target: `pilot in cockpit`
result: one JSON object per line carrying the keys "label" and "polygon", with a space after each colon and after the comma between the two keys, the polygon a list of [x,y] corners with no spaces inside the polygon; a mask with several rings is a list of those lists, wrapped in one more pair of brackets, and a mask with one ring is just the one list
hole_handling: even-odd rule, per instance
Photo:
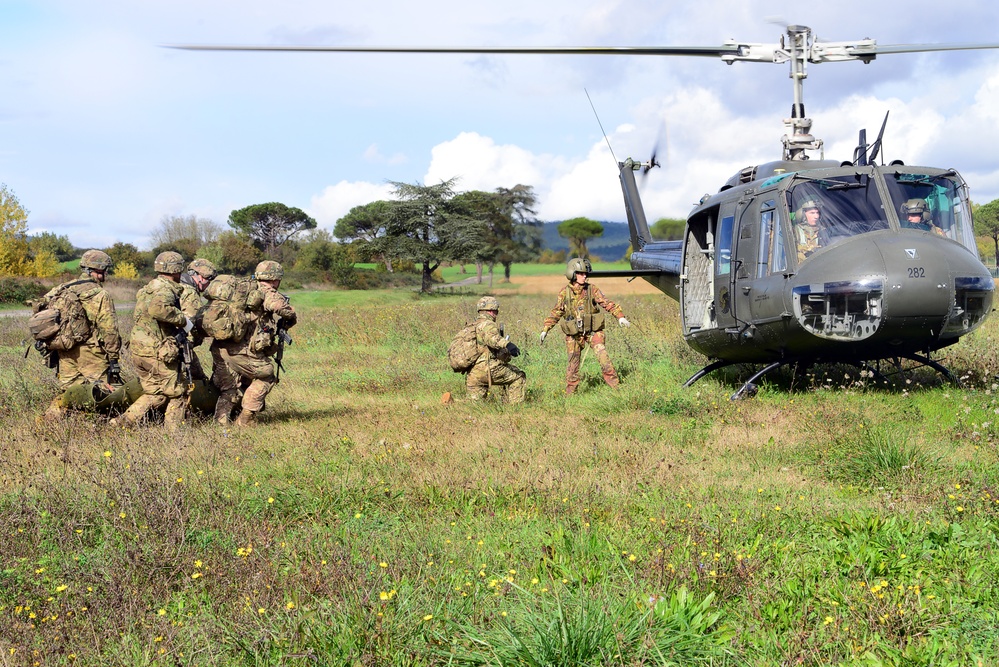
{"label": "pilot in cockpit", "polygon": [[798,259],[799,264],[816,250],[828,244],[828,237],[826,229],[821,219],[822,215],[819,203],[815,200],[807,200],[796,210],[794,230],[797,245]]}
{"label": "pilot in cockpit", "polygon": [[900,223],[903,228],[913,229],[923,231],[929,231],[940,236],[946,236],[945,231],[931,222],[929,207],[926,201],[920,198],[906,200],[900,207]]}

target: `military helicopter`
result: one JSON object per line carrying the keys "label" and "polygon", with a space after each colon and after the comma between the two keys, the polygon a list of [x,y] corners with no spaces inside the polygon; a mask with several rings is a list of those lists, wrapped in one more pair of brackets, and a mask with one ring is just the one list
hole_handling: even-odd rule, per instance
{"label": "military helicopter", "polygon": [[868,63],[881,54],[999,48],[999,44],[878,45],[872,38],[848,42],[819,41],[808,27],[789,25],[778,44],[743,43],[730,40],[717,47],[480,47],[174,46],[194,50],[521,54],[597,54],[719,57],[723,62],[789,63],[794,96],[780,160],[740,169],[713,194],[704,195],[688,216],[683,241],[655,242],[651,236],[634,174],[659,166],[655,156],[645,162],[626,159],[618,164],[632,242],[631,270],[592,272],[591,277],[641,277],[679,302],[684,340],[710,361],[684,383],[689,386],[710,372],[735,364],[763,365],[732,396],[733,400],[755,394],[758,379],[787,364],[800,369],[817,363],[846,362],[878,372],[871,362],[909,360],[929,367],[953,380],[949,370],[930,356],[979,327],[991,312],[996,284],[979,257],[973,231],[968,185],[954,169],[904,165],[901,161],[878,162],[887,116],[875,141],[868,143],[863,130],[851,161],[825,159],[822,141],[811,134],[812,120],[806,117],[802,88],[809,64],[858,60]]}

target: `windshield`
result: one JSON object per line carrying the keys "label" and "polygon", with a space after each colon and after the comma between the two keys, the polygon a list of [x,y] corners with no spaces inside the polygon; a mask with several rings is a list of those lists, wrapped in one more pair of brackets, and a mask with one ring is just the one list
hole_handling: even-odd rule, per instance
{"label": "windshield", "polygon": [[959,242],[977,255],[977,246],[975,242],[972,222],[961,183],[953,172],[936,176],[907,173],[885,173],[885,180],[902,229],[912,229],[947,237]]}
{"label": "windshield", "polygon": [[849,237],[889,227],[876,186],[868,174],[852,174],[847,176],[802,181],[789,189],[787,194],[799,263],[820,248],[835,244]]}

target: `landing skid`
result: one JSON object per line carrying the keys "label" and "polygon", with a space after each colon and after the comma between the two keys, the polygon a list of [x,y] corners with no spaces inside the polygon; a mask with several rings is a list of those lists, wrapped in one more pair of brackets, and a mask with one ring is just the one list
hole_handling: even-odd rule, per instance
{"label": "landing skid", "polygon": [[[730,396],[730,400],[734,401],[753,397],[757,393],[758,387],[756,383],[763,376],[786,365],[802,361],[789,359],[770,363],[750,377],[737,391]],[[898,372],[902,372],[901,359],[912,361],[935,370],[956,386],[961,387],[961,382],[946,367],[926,356],[914,353],[899,355],[892,360]],[[689,387],[703,377],[716,370],[743,362],[716,360],[695,373],[684,383],[683,387]],[[872,366],[866,361],[851,361],[846,363],[871,372],[876,379],[886,382],[890,381],[880,370]],[[811,365],[816,362],[806,362],[806,367]]]}

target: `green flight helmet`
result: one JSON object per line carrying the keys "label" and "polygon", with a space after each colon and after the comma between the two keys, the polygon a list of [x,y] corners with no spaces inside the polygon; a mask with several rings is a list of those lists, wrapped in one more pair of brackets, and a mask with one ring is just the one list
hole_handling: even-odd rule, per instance
{"label": "green flight helmet", "polygon": [[478,302],[476,307],[477,311],[499,311],[499,306],[498,299],[492,296],[483,296]]}
{"label": "green flight helmet", "polygon": [[915,215],[917,214],[921,216],[921,221],[927,221],[929,218],[929,207],[926,201],[920,198],[915,198],[905,201],[900,207],[900,217],[906,218],[910,215]]}
{"label": "green flight helmet", "polygon": [[266,260],[259,263],[255,268],[254,275],[257,280],[281,280],[283,277],[283,269],[280,263],[272,260]]}
{"label": "green flight helmet", "polygon": [[160,274],[179,274],[183,272],[185,267],[184,259],[181,254],[174,251],[165,251],[156,256],[154,263],[154,270]]}
{"label": "green flight helmet", "polygon": [[96,249],[86,250],[82,256],[80,262],[81,269],[91,269],[101,271],[107,271],[111,269],[113,265],[113,261],[107,253]]}
{"label": "green flight helmet", "polygon": [[574,282],[577,271],[589,274],[592,270],[591,264],[589,260],[585,258],[573,258],[568,261],[566,269],[566,276],[569,282]]}

